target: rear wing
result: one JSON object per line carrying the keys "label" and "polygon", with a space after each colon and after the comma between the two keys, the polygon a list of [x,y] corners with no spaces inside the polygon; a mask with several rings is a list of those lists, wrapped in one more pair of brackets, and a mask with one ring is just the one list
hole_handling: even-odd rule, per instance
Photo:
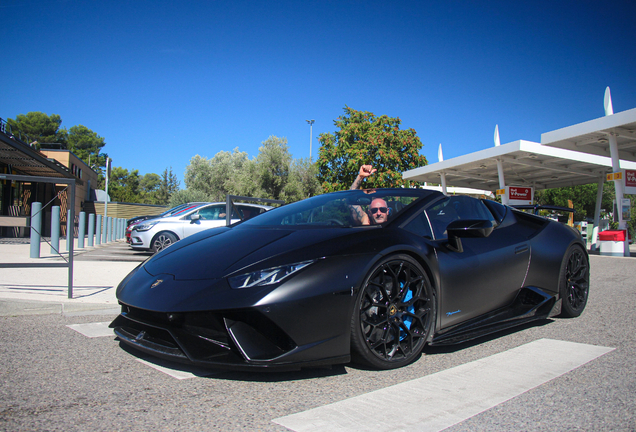
{"label": "rear wing", "polygon": [[572,212],[576,211],[572,208],[559,206],[549,205],[540,205],[512,205],[513,208],[521,210],[532,210],[532,214],[538,215],[540,210],[561,211],[568,212]]}

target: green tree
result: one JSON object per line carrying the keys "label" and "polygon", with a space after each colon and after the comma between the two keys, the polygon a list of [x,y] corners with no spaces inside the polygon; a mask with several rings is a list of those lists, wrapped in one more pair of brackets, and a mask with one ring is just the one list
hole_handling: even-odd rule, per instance
{"label": "green tree", "polygon": [[[572,200],[574,211],[574,219],[577,221],[589,219],[594,217],[598,186],[597,182],[592,184],[580,185],[569,187],[556,188],[536,191],[535,196],[535,203],[543,205],[552,205],[568,207],[568,200]],[[608,211],[612,211],[612,203],[615,195],[613,184],[607,181],[603,186],[603,197],[601,207]]]}
{"label": "green tree", "polygon": [[157,199],[156,194],[159,189],[161,182],[161,178],[158,174],[152,173],[148,173],[141,177],[139,181],[140,191],[140,202],[146,204],[157,204]]}
{"label": "green tree", "polygon": [[90,129],[82,125],[77,125],[70,128],[67,134],[67,148],[88,165],[94,167],[105,168],[107,155],[101,152],[106,143],[104,138],[98,135]]}
{"label": "green tree", "polygon": [[317,168],[307,160],[294,160],[289,152],[286,138],[271,137],[262,142],[257,156],[250,160],[246,152],[240,152],[237,147],[232,152],[220,151],[211,160],[199,155],[192,158],[186,169],[184,179],[188,191],[202,191],[211,201],[224,201],[227,194],[242,196],[276,199],[281,199],[290,202],[309,197],[321,192],[321,188],[317,178]]}
{"label": "green tree", "polygon": [[241,152],[236,147],[233,152],[221,151],[216,154],[212,159],[208,159],[199,155],[194,156],[187,167],[184,176],[184,181],[187,189],[204,191],[213,201],[223,201],[228,193],[232,194],[236,194],[238,175],[243,172],[245,165],[249,162],[247,153]]}
{"label": "green tree", "polygon": [[206,193],[200,190],[192,189],[186,189],[175,191],[171,196],[169,202],[169,208],[175,207],[182,204],[196,202],[208,202],[213,201]]}
{"label": "green tree", "polygon": [[229,194],[241,196],[266,198],[265,193],[262,189],[259,180],[258,165],[255,158],[246,161],[243,165],[241,170],[236,173],[234,182],[230,183],[230,187],[227,189]]}
{"label": "green tree", "polygon": [[289,175],[292,158],[288,147],[286,138],[279,138],[275,136],[271,136],[265,141],[263,141],[256,159],[256,170],[257,182],[264,194],[261,198],[284,199],[283,191],[287,183]]}
{"label": "green tree", "polygon": [[109,179],[109,190],[108,192],[112,200],[116,202],[125,202],[134,203],[139,202],[139,175],[138,170],[133,170],[129,172],[127,169],[120,167],[112,167]]}
{"label": "green tree", "polygon": [[157,190],[155,193],[156,200],[156,204],[165,205],[169,204],[172,194],[179,190],[179,182],[176,176],[172,171],[172,167],[165,169],[161,177],[161,181]]}
{"label": "green tree", "polygon": [[29,140],[28,145],[37,140],[36,148],[39,148],[39,143],[57,143],[66,144],[66,129],[60,129],[62,122],[61,117],[57,114],[48,115],[41,112],[30,112],[25,115],[23,114],[16,115],[16,119],[8,119],[7,122],[10,127],[12,133],[17,137],[23,134],[27,134],[29,138],[22,136],[23,141]]}
{"label": "green tree", "polygon": [[403,171],[426,165],[428,160],[418,153],[423,146],[414,129],[400,130],[401,120],[384,115],[377,117],[369,112],[354,110],[345,105],[345,114],[333,122],[338,128],[335,134],[327,133],[320,134],[319,139],[321,146],[319,150],[318,173],[324,192],[348,189],[355,179],[361,165],[370,164],[378,170],[376,174],[366,180],[366,188],[410,186],[409,182],[402,179]]}
{"label": "green tree", "polygon": [[287,183],[284,189],[284,198],[287,203],[296,201],[320,194],[322,193],[322,188],[318,176],[318,167],[308,159],[294,159],[291,164]]}

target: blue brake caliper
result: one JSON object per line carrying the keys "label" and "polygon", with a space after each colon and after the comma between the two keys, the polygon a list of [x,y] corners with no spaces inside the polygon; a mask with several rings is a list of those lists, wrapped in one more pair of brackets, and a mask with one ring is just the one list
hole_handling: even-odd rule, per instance
{"label": "blue brake caliper", "polygon": [[[407,328],[410,329],[413,320],[413,316],[407,316],[402,319]],[[405,303],[412,299],[413,295],[411,290],[407,290],[403,299]],[[402,329],[400,331],[400,340],[404,340],[408,334]],[[407,310],[410,314],[414,312],[414,306],[410,305]],[[403,282],[400,282],[400,287],[403,288],[404,284]]]}

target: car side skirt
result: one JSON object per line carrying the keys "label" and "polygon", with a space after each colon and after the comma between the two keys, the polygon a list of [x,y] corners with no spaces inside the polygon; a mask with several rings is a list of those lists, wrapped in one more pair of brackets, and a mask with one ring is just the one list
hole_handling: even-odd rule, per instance
{"label": "car side skirt", "polygon": [[512,304],[505,307],[483,315],[457,325],[442,329],[436,332],[429,344],[435,346],[457,344],[533,321],[548,318],[560,314],[561,300],[554,296],[534,287],[527,287],[520,290]]}

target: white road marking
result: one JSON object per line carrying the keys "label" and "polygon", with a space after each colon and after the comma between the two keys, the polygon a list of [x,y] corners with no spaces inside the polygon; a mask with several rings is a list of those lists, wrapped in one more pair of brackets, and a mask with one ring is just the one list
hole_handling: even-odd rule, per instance
{"label": "white road marking", "polygon": [[[548,339],[541,339],[507,351],[414,380],[299,413],[275,419],[272,421],[296,432],[341,431],[375,431],[380,430],[403,431],[439,431],[461,422],[585,364],[613,350],[612,348]],[[384,406],[390,401],[392,415],[388,419],[369,414],[376,412],[378,406]],[[395,424],[396,418],[403,419],[403,424]]]}
{"label": "white road marking", "polygon": [[89,338],[110,336],[114,337],[115,335],[112,329],[109,328],[110,321],[108,322],[98,322],[94,323],[76,324],[68,325],[66,326],[76,331]]}
{"label": "white road marking", "polygon": [[[159,358],[149,357],[143,358],[136,358],[137,361],[156,370],[164,373],[172,377],[180,380],[198,377],[205,377],[214,375],[220,373],[216,370],[207,369],[165,361]],[[115,337],[114,330],[108,327],[111,322],[94,322],[96,323],[74,324],[66,326],[89,338],[110,336]]]}

